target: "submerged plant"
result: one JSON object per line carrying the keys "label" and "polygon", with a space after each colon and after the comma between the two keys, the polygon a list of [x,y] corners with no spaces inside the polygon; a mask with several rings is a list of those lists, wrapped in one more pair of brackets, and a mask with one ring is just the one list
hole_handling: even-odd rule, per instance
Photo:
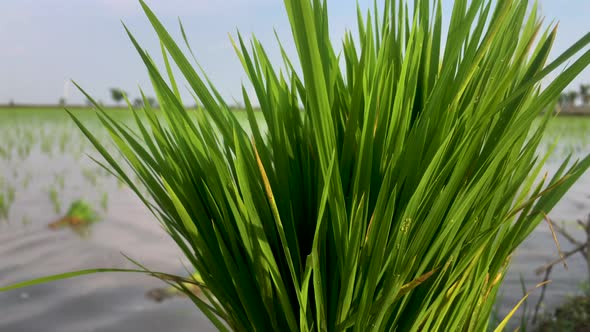
{"label": "submerged plant", "polygon": [[[589,33],[551,63],[545,63],[556,35],[555,27],[543,28],[534,4],[531,11],[527,1],[455,0],[447,37],[443,37],[441,1],[416,1],[411,15],[403,1],[386,0],[364,17],[359,10],[357,38],[349,31],[344,37],[341,54],[337,54],[329,36],[328,10],[324,1],[285,0],[299,61],[294,63],[283,51],[284,69],[278,72],[256,38],[249,48],[240,35],[234,45],[254,89],[262,113],[259,118],[245,89],[243,96],[250,129],[244,129],[207,76],[199,74],[150,9],[141,3],[162,44],[168,82],[130,32],[130,38],[148,69],[162,113],[150,109],[134,110],[137,132],[111,117],[95,102],[100,119],[150,195],[145,197],[126,169],[74,115],[74,119],[111,167],[159,219],[203,281],[182,281],[199,285],[207,301],[195,296],[177,279],[156,272],[151,274],[178,285],[220,330],[251,331],[463,331],[485,331],[499,287],[513,252],[590,164],[590,157],[569,164],[569,157],[552,177],[536,181],[546,156],[535,155],[551,112],[545,112],[539,125],[532,123],[555,103],[560,92],[590,63],[588,50],[543,88],[539,81],[572,58],[590,42]],[[181,71],[202,108],[191,115],[184,109],[171,63]],[[54,276],[48,280],[106,270],[93,270]]]}

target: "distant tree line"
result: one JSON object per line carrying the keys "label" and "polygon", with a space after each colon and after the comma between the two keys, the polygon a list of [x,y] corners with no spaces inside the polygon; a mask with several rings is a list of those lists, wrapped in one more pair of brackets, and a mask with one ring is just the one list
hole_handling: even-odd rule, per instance
{"label": "distant tree line", "polygon": [[578,91],[572,90],[568,91],[564,91],[560,96],[559,101],[559,106],[563,108],[566,107],[574,107],[577,101],[580,101],[581,106],[586,106],[590,105],[590,84],[581,84]]}
{"label": "distant tree line", "polygon": [[[119,105],[122,103],[125,98],[126,94],[127,95],[125,91],[119,88],[112,88],[110,89],[111,97],[116,104]],[[146,97],[145,100],[149,106],[153,108],[157,108],[158,106],[156,99],[153,97]],[[139,97],[134,99],[133,100],[133,106],[139,108],[145,106],[144,99]]]}

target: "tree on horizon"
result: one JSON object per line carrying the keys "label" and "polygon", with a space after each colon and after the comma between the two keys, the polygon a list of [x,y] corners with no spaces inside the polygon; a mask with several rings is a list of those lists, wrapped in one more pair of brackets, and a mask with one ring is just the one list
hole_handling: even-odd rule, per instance
{"label": "tree on horizon", "polygon": [[134,107],[139,108],[143,107],[144,104],[142,99],[140,98],[135,98],[133,103]]}
{"label": "tree on horizon", "polygon": [[152,97],[146,97],[147,102],[151,108],[157,108],[159,106],[157,102],[156,98]]}
{"label": "tree on horizon", "polygon": [[590,84],[581,84],[580,86],[580,90],[579,94],[581,101],[583,105],[587,105],[590,104]]}
{"label": "tree on horizon", "polygon": [[122,89],[116,88],[112,88],[110,89],[111,97],[115,102],[115,103],[119,105],[124,98],[125,94],[125,93]]}
{"label": "tree on horizon", "polygon": [[569,107],[574,107],[575,105],[576,100],[578,96],[578,93],[575,91],[570,91],[566,93],[568,104]]}

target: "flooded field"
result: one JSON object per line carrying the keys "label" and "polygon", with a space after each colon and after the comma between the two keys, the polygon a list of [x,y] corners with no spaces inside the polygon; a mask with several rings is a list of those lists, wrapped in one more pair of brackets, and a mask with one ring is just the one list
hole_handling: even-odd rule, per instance
{"label": "flooded field", "polygon": [[[182,274],[184,269],[180,253],[153,217],[129,189],[88,157],[98,155],[64,111],[58,110],[0,110],[0,285],[55,273],[97,267],[130,268],[135,267],[120,254],[126,254],[154,270]],[[146,297],[148,290],[165,286],[156,279],[134,274],[109,273],[83,277],[0,293],[0,331],[142,331],[209,331],[214,329],[189,300],[177,298],[159,304]],[[529,289],[543,277],[533,274],[536,268],[556,258],[557,252],[548,225],[543,223],[520,248],[514,258],[499,297],[498,315],[503,316],[522,296],[520,275]],[[577,158],[590,152],[590,118],[567,117],[554,120],[543,148],[547,148],[560,136],[554,155],[548,162],[547,172],[551,173],[570,152]],[[585,219],[590,212],[590,174],[586,173],[549,217],[582,237],[582,231],[576,231],[575,219]],[[567,272],[561,265],[555,268],[552,275],[553,282],[547,289],[545,308],[549,310],[569,296],[581,291],[580,282],[586,278],[587,270],[583,259],[573,256]],[[60,223],[60,227],[48,227],[67,215],[72,203],[83,200],[98,217],[92,224],[80,226],[75,219]],[[107,134],[88,110],[75,110],[97,135],[108,142]],[[132,114],[113,110],[113,115],[128,123]],[[572,248],[563,238],[561,243],[564,252]],[[531,295],[530,306],[536,302],[539,290]]]}

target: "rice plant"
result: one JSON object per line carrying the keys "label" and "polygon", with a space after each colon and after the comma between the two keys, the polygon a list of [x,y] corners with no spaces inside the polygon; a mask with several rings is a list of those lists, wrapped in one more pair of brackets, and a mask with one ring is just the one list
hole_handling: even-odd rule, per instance
{"label": "rice plant", "polygon": [[64,129],[61,134],[59,140],[59,150],[62,155],[66,153],[67,151],[67,145],[71,140],[71,138],[69,136],[69,131],[68,129]]}
{"label": "rice plant", "polygon": [[12,138],[16,141],[12,141],[13,145],[9,145],[10,147],[14,146],[16,150],[18,158],[22,161],[26,160],[30,154],[32,148],[35,144],[35,137],[31,129],[21,129],[24,127],[18,127],[18,130]]}
{"label": "rice plant", "polygon": [[10,150],[8,150],[8,146],[5,147],[1,146],[0,146],[0,158],[8,161],[9,159],[10,161],[11,153],[10,155]]}
{"label": "rice plant", "polygon": [[[316,0],[284,0],[298,56],[291,60],[284,51],[282,70],[272,65],[263,46],[254,37],[249,44],[239,34],[233,44],[257,96],[262,119],[256,118],[252,96],[242,93],[250,127],[247,131],[206,75],[186,56],[151,10],[139,1],[161,42],[165,76],[128,30],[129,36],[149,72],[162,112],[133,109],[138,130],[133,130],[113,118],[96,103],[97,114],[135,174],[130,174],[76,116],[72,117],[108,163],[156,216],[202,279],[198,281],[154,272],[148,272],[182,289],[220,330],[251,331],[486,331],[496,295],[510,261],[510,255],[590,165],[590,156],[575,162],[567,158],[555,175],[539,177],[546,156],[535,152],[560,92],[590,63],[590,50],[575,58],[590,42],[589,33],[549,64],[547,59],[557,33],[556,26],[544,27],[534,4],[521,0],[455,0],[447,35],[443,37],[441,1],[416,1],[411,11],[404,1],[387,0],[364,15],[359,9],[357,35],[347,31],[339,54],[330,38],[327,4]],[[190,115],[183,106],[172,66],[179,68],[201,108]],[[544,87],[539,82],[569,60],[571,64]],[[107,270],[101,269],[69,273],[40,280],[47,281]],[[198,285],[206,301],[192,294],[184,283]],[[143,195],[134,176],[149,190],[149,196]],[[27,286],[39,280],[15,285],[4,289]]]}
{"label": "rice plant", "polygon": [[43,133],[41,134],[41,138],[40,147],[42,152],[46,155],[50,157],[52,156],[54,141],[54,137],[49,134],[45,134]]}
{"label": "rice plant", "polygon": [[32,222],[31,218],[27,215],[23,215],[21,221],[22,225],[26,227],[32,224]]}
{"label": "rice plant", "polygon": [[65,187],[65,174],[63,173],[58,173],[54,174],[54,182],[60,190],[63,190]]}
{"label": "rice plant", "polygon": [[108,209],[108,192],[103,192],[102,196],[101,197],[100,204],[103,211],[106,212]]}
{"label": "rice plant", "polygon": [[49,227],[54,229],[62,227],[67,225],[74,226],[88,225],[97,221],[100,219],[97,212],[94,210],[90,204],[83,200],[77,200],[72,202],[64,218],[62,218],[55,222],[51,223]]}
{"label": "rice plant", "polygon": [[15,199],[15,195],[16,191],[15,187],[11,185],[8,185],[6,189],[6,194],[7,200],[9,205],[13,203]]}
{"label": "rice plant", "polygon": [[68,227],[80,236],[85,237],[90,234],[90,226],[100,220],[98,213],[94,210],[90,204],[83,200],[77,200],[71,203],[65,216],[49,224],[48,227],[53,230],[62,229],[60,228]]}
{"label": "rice plant", "polygon": [[59,197],[59,194],[56,188],[52,186],[48,191],[49,198],[53,206],[55,214],[60,214],[61,212],[61,201]]}
{"label": "rice plant", "polygon": [[7,221],[8,217],[9,209],[9,205],[5,196],[3,192],[0,192],[0,220],[4,220]]}
{"label": "rice plant", "polygon": [[31,180],[32,180],[32,174],[29,172],[27,172],[24,177],[22,183],[23,188],[26,189],[27,189],[29,185]]}
{"label": "rice plant", "polygon": [[83,145],[80,145],[76,151],[75,151],[73,155],[76,161],[80,161],[84,155],[84,150],[85,150]]}
{"label": "rice plant", "polygon": [[4,179],[0,176],[0,220],[8,221],[9,216],[10,208],[13,203],[15,199],[15,193],[16,191],[13,185],[8,184],[4,184]]}
{"label": "rice plant", "polygon": [[85,179],[93,186],[96,186],[97,184],[97,174],[95,170],[93,169],[87,168],[83,168],[82,170],[82,174]]}

